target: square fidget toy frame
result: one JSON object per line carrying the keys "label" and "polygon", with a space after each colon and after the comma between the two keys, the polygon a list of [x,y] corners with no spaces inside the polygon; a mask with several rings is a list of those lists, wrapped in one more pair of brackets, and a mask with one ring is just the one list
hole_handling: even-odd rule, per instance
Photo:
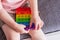
{"label": "square fidget toy frame", "polygon": [[33,23],[31,28],[29,28],[30,21],[31,17],[31,11],[30,7],[19,7],[21,8],[17,8],[16,11],[16,21],[19,25],[20,24],[26,25],[26,29],[25,27],[26,30],[34,28],[34,23]]}

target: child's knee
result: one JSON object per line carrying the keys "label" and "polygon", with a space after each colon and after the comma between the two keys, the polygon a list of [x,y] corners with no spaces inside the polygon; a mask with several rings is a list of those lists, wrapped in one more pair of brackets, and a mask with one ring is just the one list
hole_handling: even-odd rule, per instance
{"label": "child's knee", "polygon": [[29,33],[31,36],[35,35],[39,35],[44,34],[42,30],[30,30]]}
{"label": "child's knee", "polygon": [[41,29],[39,30],[30,30],[29,33],[39,33],[43,32]]}
{"label": "child's knee", "polygon": [[46,39],[44,34],[42,30],[31,30],[29,34],[30,34],[32,38],[44,40]]}
{"label": "child's knee", "polygon": [[7,25],[5,23],[3,26],[2,24],[2,29],[5,29]]}
{"label": "child's knee", "polygon": [[20,40],[20,33],[18,33],[10,28],[8,25],[4,24],[2,27],[3,30],[7,39],[8,40]]}

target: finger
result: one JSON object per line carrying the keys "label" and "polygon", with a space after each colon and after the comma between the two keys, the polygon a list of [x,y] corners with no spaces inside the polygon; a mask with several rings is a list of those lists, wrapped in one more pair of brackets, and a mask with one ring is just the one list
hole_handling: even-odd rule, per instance
{"label": "finger", "polygon": [[39,29],[40,29],[44,26],[43,25],[41,22],[39,25]]}
{"label": "finger", "polygon": [[30,31],[26,31],[24,28],[23,30],[21,30],[22,35],[24,33],[28,33]]}
{"label": "finger", "polygon": [[30,22],[30,29],[32,26],[32,22]]}
{"label": "finger", "polygon": [[22,24],[19,25],[24,28],[26,27],[26,26]]}
{"label": "finger", "polygon": [[38,24],[37,30],[41,29],[40,28]]}
{"label": "finger", "polygon": [[37,30],[37,28],[38,24],[36,22],[35,24],[35,30]]}
{"label": "finger", "polygon": [[27,33],[29,32],[24,30],[19,33],[21,34]]}

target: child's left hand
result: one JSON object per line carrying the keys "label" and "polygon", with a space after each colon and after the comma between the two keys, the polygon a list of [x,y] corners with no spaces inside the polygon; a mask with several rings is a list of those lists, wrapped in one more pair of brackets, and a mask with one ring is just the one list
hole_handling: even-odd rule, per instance
{"label": "child's left hand", "polygon": [[32,16],[30,22],[30,28],[33,22],[35,24],[35,28],[33,29],[37,30],[41,29],[44,23],[40,18],[39,16]]}

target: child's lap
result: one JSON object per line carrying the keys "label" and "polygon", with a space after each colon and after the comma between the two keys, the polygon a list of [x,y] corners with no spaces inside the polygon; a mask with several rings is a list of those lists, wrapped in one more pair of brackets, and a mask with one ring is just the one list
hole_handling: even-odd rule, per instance
{"label": "child's lap", "polygon": [[[28,38],[31,36],[28,34],[22,34],[21,37],[21,39]],[[5,24],[1,19],[0,22],[0,30],[1,30],[3,29],[1,27]],[[9,14],[15,21],[15,14],[9,13]],[[2,32],[4,31],[0,31]],[[1,33],[1,34],[2,34],[3,33]]]}

